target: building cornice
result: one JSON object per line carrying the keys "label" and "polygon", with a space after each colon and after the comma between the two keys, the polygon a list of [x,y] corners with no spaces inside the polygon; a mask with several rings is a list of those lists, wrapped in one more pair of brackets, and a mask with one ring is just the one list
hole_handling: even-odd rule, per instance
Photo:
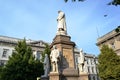
{"label": "building cornice", "polygon": [[97,41],[96,45],[100,45],[102,43],[106,42],[106,41],[111,39],[115,37],[120,34],[120,33],[118,33],[114,30],[116,29],[113,30],[110,32],[101,37],[97,39]]}
{"label": "building cornice", "polygon": [[[1,36],[0,34],[0,42],[5,43],[14,44],[15,46],[18,42],[19,41],[24,40],[22,39],[16,38],[5,36]],[[30,40],[26,40],[27,45],[29,45],[33,47],[43,47],[44,48],[46,43],[48,42],[45,42],[41,40],[36,41],[34,40],[28,39]],[[50,43],[48,43],[48,44],[49,44]]]}

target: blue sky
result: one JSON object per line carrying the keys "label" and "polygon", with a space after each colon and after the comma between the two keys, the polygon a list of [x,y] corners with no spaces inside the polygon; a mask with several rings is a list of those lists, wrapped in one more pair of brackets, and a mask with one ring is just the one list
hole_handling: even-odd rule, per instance
{"label": "blue sky", "polygon": [[[57,23],[56,19],[58,15],[58,10],[62,10],[66,15],[67,31],[70,36],[71,36],[71,40],[75,42],[76,43],[78,48],[83,48],[84,52],[85,52],[97,55],[99,54],[99,50],[97,46],[95,45],[97,41],[98,35],[99,33],[99,36],[101,36],[107,33],[115,28],[119,25],[120,25],[120,21],[117,19],[120,19],[120,6],[117,7],[113,6],[109,6],[106,4],[112,0],[87,0],[84,2],[73,2],[73,3],[70,1],[67,3],[64,2],[64,0],[0,0],[0,35],[14,37],[18,38],[22,38],[26,37],[27,39],[38,40],[42,40],[48,42],[52,42],[52,41],[56,34],[57,28]],[[104,15],[107,15],[105,18]],[[98,30],[98,34],[97,33],[97,28]]]}

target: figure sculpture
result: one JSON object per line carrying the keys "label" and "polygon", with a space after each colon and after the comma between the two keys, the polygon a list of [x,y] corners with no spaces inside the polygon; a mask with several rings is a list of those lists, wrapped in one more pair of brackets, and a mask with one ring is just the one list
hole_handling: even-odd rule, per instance
{"label": "figure sculpture", "polygon": [[84,72],[84,69],[85,57],[82,49],[80,49],[80,53],[78,59],[78,64],[79,72]]}
{"label": "figure sculpture", "polygon": [[49,59],[47,54],[45,54],[44,63],[44,75],[41,76],[44,77],[48,77],[49,69],[50,71]]}
{"label": "figure sculpture", "polygon": [[60,53],[56,46],[53,46],[53,50],[51,52],[50,56],[52,67],[52,71],[54,72],[58,72],[58,64],[60,56]]}
{"label": "figure sculpture", "polygon": [[65,18],[65,13],[61,11],[58,11],[58,15],[57,20],[58,24],[57,29],[58,27],[57,31],[60,33],[61,32],[65,32],[62,34],[67,34],[67,31]]}

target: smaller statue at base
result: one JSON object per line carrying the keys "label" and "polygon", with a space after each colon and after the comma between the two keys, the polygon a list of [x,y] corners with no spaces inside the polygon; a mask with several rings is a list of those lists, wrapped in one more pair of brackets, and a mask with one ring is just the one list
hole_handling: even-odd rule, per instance
{"label": "smaller statue at base", "polygon": [[40,76],[43,77],[48,77],[48,72],[49,74],[50,68],[49,59],[47,54],[45,54],[44,63],[44,75]]}
{"label": "smaller statue at base", "polygon": [[84,72],[84,69],[85,57],[82,49],[80,49],[80,54],[79,52],[80,56],[78,58],[78,64],[79,72]]}
{"label": "smaller statue at base", "polygon": [[53,50],[51,52],[50,56],[52,68],[52,72],[58,72],[58,64],[60,57],[60,53],[56,46],[53,46]]}

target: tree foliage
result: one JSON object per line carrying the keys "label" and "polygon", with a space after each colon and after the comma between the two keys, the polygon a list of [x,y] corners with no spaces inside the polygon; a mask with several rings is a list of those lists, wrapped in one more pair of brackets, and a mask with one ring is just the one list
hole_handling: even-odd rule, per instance
{"label": "tree foliage", "polygon": [[[82,2],[86,0],[71,0],[72,2],[81,1]],[[70,0],[65,0],[63,1],[68,2]]]}
{"label": "tree foliage", "polygon": [[120,0],[112,0],[109,4],[109,5],[113,5],[117,6],[120,5]]}
{"label": "tree foliage", "polygon": [[120,78],[120,57],[118,56],[117,55],[113,50],[113,49],[110,48],[106,45],[105,45],[101,48],[101,52],[98,58],[99,65],[98,63],[98,65],[99,75],[101,79],[102,80],[119,80]]}
{"label": "tree foliage", "polygon": [[15,48],[15,52],[13,52],[11,57],[9,57],[9,59],[6,65],[0,69],[1,73],[0,71],[0,80],[37,80],[35,79],[43,74],[43,65],[39,60],[35,60],[34,56],[33,58],[32,50],[30,46],[27,46],[25,38],[23,41],[19,41],[17,46]]}
{"label": "tree foliage", "polygon": [[[120,5],[120,0],[113,0],[107,4],[112,5],[116,5],[114,6]],[[76,2],[77,1],[82,2],[86,0],[71,0],[72,2]],[[63,1],[68,2],[70,0],[65,0]]]}
{"label": "tree foliage", "polygon": [[115,30],[115,32],[119,33],[120,31],[120,26],[118,26]]}
{"label": "tree foliage", "polygon": [[[48,44],[45,44],[45,49],[42,54],[42,62],[44,62],[45,54],[49,55],[48,56],[48,58],[51,52],[50,48]],[[49,57],[49,59],[50,59],[50,58]]]}

